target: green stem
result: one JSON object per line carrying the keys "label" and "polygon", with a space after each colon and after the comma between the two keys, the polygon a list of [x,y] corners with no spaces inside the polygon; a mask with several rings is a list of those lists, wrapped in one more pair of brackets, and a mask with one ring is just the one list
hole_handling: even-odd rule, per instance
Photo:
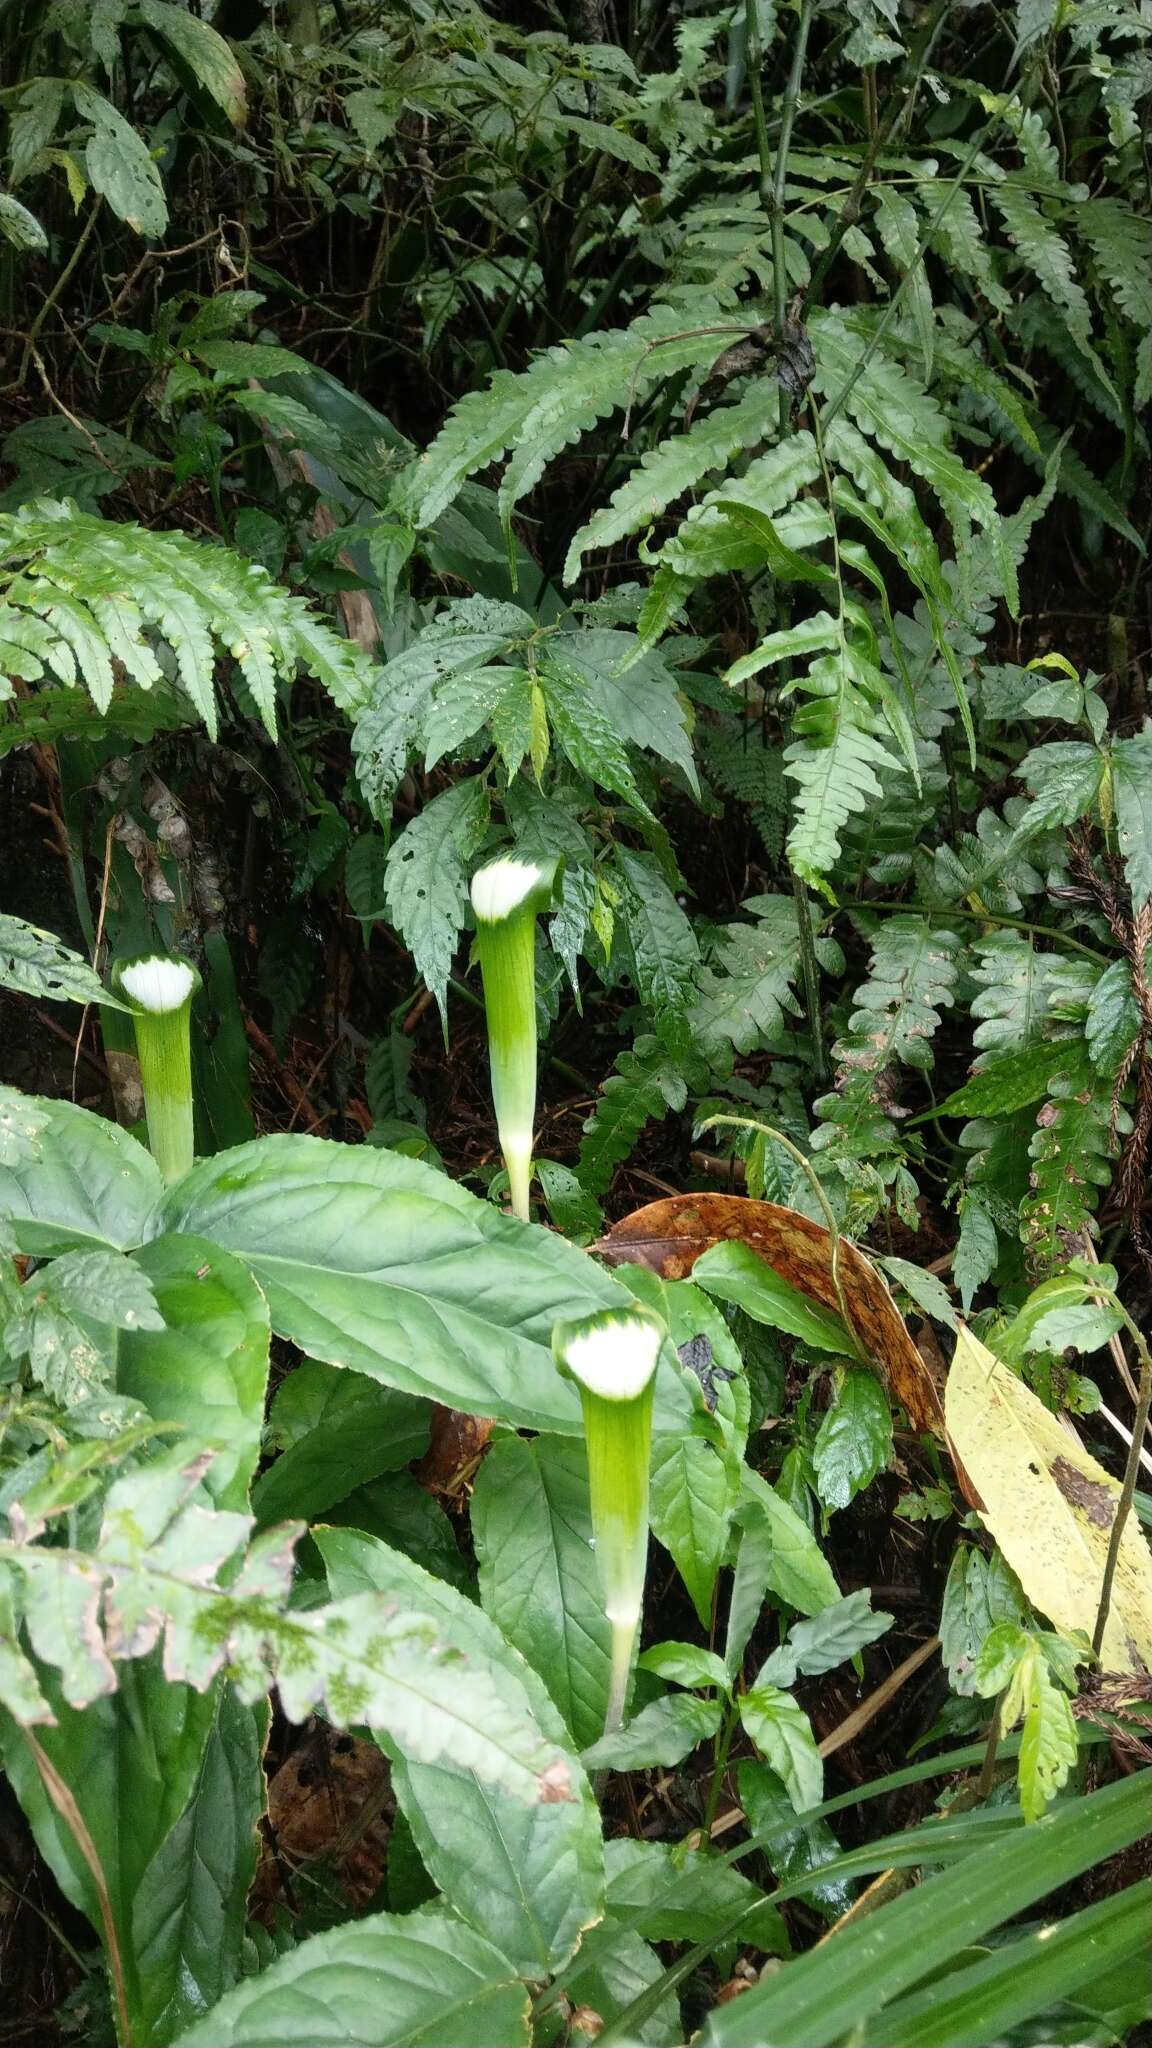
{"label": "green stem", "polygon": [[145,1105],[150,1149],[166,1182],[171,1185],[191,1169],[194,1157],[194,1128],[189,1019],[188,1007],[165,1014],[134,1013],[136,1041]]}
{"label": "green stem", "polygon": [[[745,0],[749,82],[760,171],[759,195],[769,221],[771,236],[775,335],[778,347],[783,337],[787,315],[787,276],[785,260],[784,211],[788,157],[815,0],[804,0],[782,105],[780,127],[774,163],[768,131],[761,76],[762,58],[754,0]],[[815,1079],[822,1083],[828,1075],[820,1021],[819,973],[807,886],[790,864],[792,890],[796,907],[802,990],[809,1027]],[[782,438],[791,432],[790,398],[782,383],[779,396],[779,427]],[[789,680],[786,666],[780,682]]]}
{"label": "green stem", "polygon": [[725,1717],[717,1737],[710,1786],[700,1836],[700,1847],[707,1852],[711,1845],[711,1830],[715,1821],[732,1741],[738,1719],[738,1710],[735,1700],[727,1702]]}
{"label": "green stem", "polygon": [[1122,1316],[1126,1327],[1136,1346],[1139,1363],[1138,1398],[1132,1426],[1131,1441],[1118,1502],[1112,1524],[1092,1645],[1095,1656],[1100,1657],[1109,1611],[1123,1533],[1132,1507],[1139,1470],[1140,1453],[1152,1401],[1152,1353],[1141,1331],[1111,1291],[1101,1290],[1101,1295],[1112,1303]]}
{"label": "green stem", "polygon": [[628,1698],[633,1652],[639,1627],[639,1618],[633,1623],[613,1622],[611,1629],[611,1657],[609,1690],[604,1723],[604,1736],[611,1735],[622,1725]]}

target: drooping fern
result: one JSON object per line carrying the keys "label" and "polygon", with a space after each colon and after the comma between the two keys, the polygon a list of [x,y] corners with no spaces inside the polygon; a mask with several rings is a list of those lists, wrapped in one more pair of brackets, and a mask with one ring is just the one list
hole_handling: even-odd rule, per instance
{"label": "drooping fern", "polygon": [[263,569],[225,547],[83,513],[67,501],[38,500],[14,514],[0,515],[0,673],[37,683],[53,677],[69,688],[82,681],[100,712],[109,709],[119,673],[145,691],[164,677],[157,649],[167,648],[183,689],[214,738],[218,724],[214,667],[223,652],[235,659],[269,734],[275,735],[277,690],[302,670],[317,677],[340,708],[354,713],[367,698],[370,667],[366,656],[317,617],[302,600],[274,584]]}

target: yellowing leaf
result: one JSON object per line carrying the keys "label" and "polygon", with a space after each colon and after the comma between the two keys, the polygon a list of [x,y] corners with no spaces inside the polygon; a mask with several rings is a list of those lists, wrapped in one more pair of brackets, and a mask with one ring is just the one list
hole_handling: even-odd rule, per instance
{"label": "yellowing leaf", "polygon": [[[1093,1634],[1119,1485],[1024,1384],[962,1325],[946,1388],[945,1417],[953,1451],[976,1492],[982,1518],[1033,1604],[1061,1631]],[[1143,1672],[1152,1668],[1152,1556],[1133,1517],[1123,1532],[1102,1652],[1103,1669],[1114,1672]]]}

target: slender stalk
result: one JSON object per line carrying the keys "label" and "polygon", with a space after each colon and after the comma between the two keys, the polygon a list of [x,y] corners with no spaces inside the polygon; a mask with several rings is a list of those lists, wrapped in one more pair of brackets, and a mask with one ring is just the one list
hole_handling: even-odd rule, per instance
{"label": "slender stalk", "polygon": [[193,997],[200,986],[200,977],[191,963],[181,958],[155,954],[117,965],[112,976],[115,989],[131,1009],[144,1096],[150,1148],[166,1182],[171,1185],[189,1171],[194,1161],[194,1116],[190,1043],[190,1017]]}
{"label": "slender stalk", "polygon": [[1141,1331],[1110,1290],[1105,1296],[1119,1311],[1135,1344],[1139,1361],[1138,1398],[1132,1426],[1132,1436],[1125,1467],[1120,1494],[1112,1524],[1092,1645],[1094,1654],[1099,1658],[1107,1624],[1122,1538],[1131,1510],[1139,1474],[1140,1452],[1152,1402],[1152,1353]]}
{"label": "slender stalk", "polygon": [[537,1073],[537,1036],[535,998],[535,941],[537,913],[550,905],[556,884],[557,863],[501,859],[478,871],[471,886],[484,987],[492,1094],[500,1143],[508,1176],[512,1214],[524,1221],[529,1220]]}
{"label": "slender stalk", "polygon": [[[761,78],[762,58],[754,0],[745,0],[749,84],[760,169],[759,194],[770,224],[772,252],[774,331],[778,346],[783,337],[787,316],[787,276],[785,260],[784,215],[788,157],[815,0],[804,0],[783,100],[775,163],[770,145]],[[789,865],[796,909],[802,986],[809,1027],[815,1078],[819,1083],[828,1077],[820,1020],[819,976],[808,891],[804,881]],[[779,396],[779,427],[782,438],[791,432],[790,398],[782,383]],[[789,624],[786,607],[781,605],[781,625]],[[782,687],[789,678],[786,664],[781,677]]]}
{"label": "slender stalk", "polygon": [[611,1629],[611,1661],[604,1734],[611,1734],[621,1725],[626,1711],[633,1657],[642,1619],[649,1527],[649,1479],[655,1371],[666,1329],[660,1318],[639,1305],[626,1311],[604,1310],[578,1321],[557,1324],[553,1332],[553,1354],[558,1371],[577,1385],[581,1398],[587,1450],[591,1520],[605,1613]]}

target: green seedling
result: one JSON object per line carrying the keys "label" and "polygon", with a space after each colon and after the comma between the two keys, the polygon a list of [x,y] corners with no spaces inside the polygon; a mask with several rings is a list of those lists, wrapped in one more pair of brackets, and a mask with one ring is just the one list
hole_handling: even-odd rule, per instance
{"label": "green seedling", "polygon": [[194,1128],[190,1041],[190,1018],[193,999],[201,983],[196,967],[182,957],[154,953],[115,965],[112,975],[114,989],[132,1012],[145,1106],[150,1149],[166,1182],[172,1184],[191,1168],[194,1156]]}
{"label": "green seedling", "polygon": [[510,857],[491,862],[474,875],[471,891],[486,1008],[492,1093],[501,1149],[508,1175],[512,1214],[528,1221],[536,1098],[537,1046],[535,991],[535,928],[537,915],[552,905],[559,866],[555,860],[535,862]]}
{"label": "green seedling", "polygon": [[583,1319],[558,1324],[553,1331],[553,1351],[558,1371],[578,1386],[582,1404],[588,1459],[591,1512],[599,1575],[612,1636],[612,1664],[605,1733],[620,1726],[626,1705],[633,1655],[642,1617],[649,1525],[649,1491],[654,1383],[659,1354],[666,1332],[660,1318],[639,1307],[625,1310],[604,1310]]}

